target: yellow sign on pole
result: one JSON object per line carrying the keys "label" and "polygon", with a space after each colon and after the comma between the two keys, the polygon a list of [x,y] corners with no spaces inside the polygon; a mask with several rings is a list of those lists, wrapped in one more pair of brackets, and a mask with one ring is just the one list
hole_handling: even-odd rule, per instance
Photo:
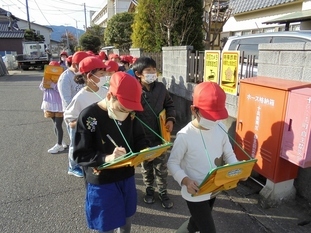
{"label": "yellow sign on pole", "polygon": [[222,59],[221,74],[220,85],[226,93],[234,95],[237,95],[238,83],[238,71],[240,52],[238,51],[224,51],[222,54]]}
{"label": "yellow sign on pole", "polygon": [[205,56],[204,75],[204,81],[210,81],[214,82],[219,83],[219,73],[220,55],[220,51],[212,50],[206,50],[205,52]]}

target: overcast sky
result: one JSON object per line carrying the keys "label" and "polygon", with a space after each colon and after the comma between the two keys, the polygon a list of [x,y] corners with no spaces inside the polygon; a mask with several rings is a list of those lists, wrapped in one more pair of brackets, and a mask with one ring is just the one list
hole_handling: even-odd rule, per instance
{"label": "overcast sky", "polygon": [[[84,6],[84,2],[86,5],[86,14],[87,26],[90,26],[90,11],[97,11],[101,9],[105,0],[28,0],[28,7],[29,11],[30,21],[42,25],[66,25],[70,26],[77,27],[84,30],[85,21]],[[0,7],[5,10],[9,11],[15,16],[24,20],[27,20],[26,0],[0,0]]]}

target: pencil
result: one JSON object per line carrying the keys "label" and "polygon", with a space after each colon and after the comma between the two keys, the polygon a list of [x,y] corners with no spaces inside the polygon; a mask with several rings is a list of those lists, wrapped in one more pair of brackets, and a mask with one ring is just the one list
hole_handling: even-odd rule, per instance
{"label": "pencil", "polygon": [[109,134],[105,135],[107,136],[109,140],[113,143],[115,147],[119,147],[118,146],[116,143]]}

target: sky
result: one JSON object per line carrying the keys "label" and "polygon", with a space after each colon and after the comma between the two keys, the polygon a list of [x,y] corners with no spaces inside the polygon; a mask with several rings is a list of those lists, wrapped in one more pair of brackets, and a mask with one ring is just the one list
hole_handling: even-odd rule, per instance
{"label": "sky", "polygon": [[101,9],[105,0],[0,0],[0,7],[5,10],[9,11],[15,16],[23,20],[27,20],[27,13],[26,2],[28,1],[28,5],[30,21],[42,25],[60,25],[78,27],[76,28],[84,30],[85,23],[84,2],[86,7],[86,14],[87,26],[90,26],[90,11],[97,11]]}

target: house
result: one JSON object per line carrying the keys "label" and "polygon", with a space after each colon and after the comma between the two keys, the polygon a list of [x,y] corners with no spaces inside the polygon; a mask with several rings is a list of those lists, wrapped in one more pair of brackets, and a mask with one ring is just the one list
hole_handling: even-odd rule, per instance
{"label": "house", "polygon": [[245,35],[265,32],[282,31],[288,30],[290,31],[311,29],[311,2],[308,0],[258,0],[254,1],[244,0],[230,0],[230,6],[233,10],[232,15],[223,27],[222,37],[226,37],[234,35]]}
{"label": "house", "polygon": [[[45,39],[45,43],[47,47],[50,47],[51,39],[51,35],[53,31],[53,29],[49,27],[38,24],[31,22],[30,21],[30,25],[31,29],[35,31],[37,35],[43,35]],[[18,21],[18,25],[21,30],[24,30],[29,29],[29,25],[28,21],[21,19]]]}
{"label": "house", "polygon": [[101,9],[93,14],[91,18],[91,26],[94,25],[98,25],[105,28],[107,27],[107,23],[110,18],[118,13],[127,12],[132,1],[130,0],[106,0],[103,5]]}
{"label": "house", "polygon": [[23,50],[22,44],[24,37],[24,31],[19,29],[16,23],[19,19],[5,10],[1,8],[0,9],[0,55],[3,56],[6,54],[10,54],[14,53],[18,54],[22,54]]}
{"label": "house", "polygon": [[137,5],[138,5],[138,0],[132,0],[130,3],[128,11],[129,12],[135,13]]}
{"label": "house", "polygon": [[23,45],[22,45],[24,38],[24,31],[30,27],[33,30],[38,34],[43,35],[45,39],[45,43],[48,48],[51,42],[51,34],[53,30],[51,28],[41,25],[33,23],[34,22],[29,23],[25,20],[19,18],[15,16],[9,12],[1,8],[0,9],[0,54],[3,55],[8,53],[12,53],[23,54]]}

